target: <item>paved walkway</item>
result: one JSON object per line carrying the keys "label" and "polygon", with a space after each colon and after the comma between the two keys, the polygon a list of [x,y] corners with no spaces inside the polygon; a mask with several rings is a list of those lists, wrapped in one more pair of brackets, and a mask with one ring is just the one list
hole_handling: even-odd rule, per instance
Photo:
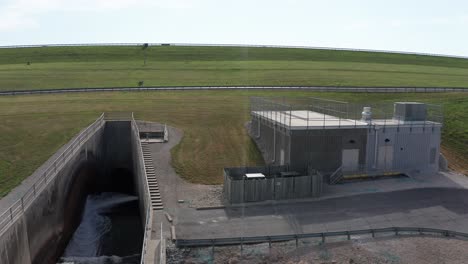
{"label": "paved walkway", "polygon": [[[242,236],[275,235],[331,231],[339,231],[397,226],[406,227],[424,227],[441,228],[468,232],[468,193],[463,187],[468,187],[468,181],[466,177],[449,173],[441,173],[433,175],[415,174],[407,178],[384,179],[325,186],[324,196],[319,199],[273,202],[266,202],[222,209],[197,210],[190,206],[190,202],[204,196],[209,190],[210,186],[191,184],[180,178],[170,164],[170,149],[176,145],[182,137],[181,131],[174,128],[169,128],[169,142],[162,144],[150,144],[153,159],[166,211],[174,217],[177,238],[191,239]],[[169,236],[168,222],[163,219],[165,236]]]}
{"label": "paved walkway", "polygon": [[423,227],[447,229],[464,232],[468,232],[468,190],[460,188],[423,188],[383,193],[363,194],[311,202],[301,202],[273,205],[262,205],[224,209],[202,210],[181,209],[176,219],[177,237],[187,239],[277,235],[331,231],[342,231],[359,229],[380,228],[396,226],[403,227]]}

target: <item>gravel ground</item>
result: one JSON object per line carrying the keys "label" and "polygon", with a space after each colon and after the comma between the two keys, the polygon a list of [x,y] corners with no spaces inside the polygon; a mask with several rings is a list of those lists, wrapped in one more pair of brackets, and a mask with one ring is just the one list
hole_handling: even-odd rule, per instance
{"label": "gravel ground", "polygon": [[[157,143],[149,144],[161,192],[165,206],[170,212],[176,208],[183,207],[197,208],[204,207],[222,206],[222,185],[209,185],[193,184],[186,181],[177,174],[171,164],[171,155],[170,150],[179,143],[183,136],[183,132],[176,128],[168,126],[169,142],[165,143]],[[183,203],[178,203],[179,200],[183,200]]]}
{"label": "gravel ground", "polygon": [[308,243],[300,242],[297,249],[294,242],[274,243],[270,249],[268,244],[263,244],[244,246],[242,253],[239,246],[216,247],[213,254],[213,248],[206,248],[178,249],[173,246],[167,247],[167,263],[275,263],[344,263],[348,264],[355,263],[365,264],[396,263],[426,264],[455,263],[467,263],[468,259],[468,241],[427,236],[423,237],[417,236],[407,236],[405,237],[384,237],[373,239],[366,239],[334,242],[322,244],[318,241],[312,241]]}

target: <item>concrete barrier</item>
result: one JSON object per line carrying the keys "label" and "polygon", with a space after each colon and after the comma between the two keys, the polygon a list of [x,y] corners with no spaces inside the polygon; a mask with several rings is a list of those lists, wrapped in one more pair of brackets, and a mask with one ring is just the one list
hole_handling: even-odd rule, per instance
{"label": "concrete barrier", "polygon": [[[68,143],[63,153],[58,153],[59,159],[46,161],[52,164],[26,193],[5,212],[0,216],[0,263],[56,263],[57,258],[61,255],[74,231],[81,220],[81,215],[85,200],[88,193],[96,190],[105,191],[111,182],[119,181],[122,188],[128,188],[127,183],[132,184],[140,200],[140,210],[143,220],[147,217],[148,207],[144,182],[145,178],[141,173],[141,169],[135,161],[142,160],[142,154],[134,147],[139,145],[133,141],[140,140],[133,137],[131,121],[106,121],[101,117],[93,125],[82,131],[78,137]],[[132,174],[134,179],[116,179],[116,174],[123,176]],[[83,132],[87,136],[83,138]]]}
{"label": "concrete barrier", "polygon": [[[89,127],[79,135],[94,130],[80,141],[71,140],[68,144],[72,148],[67,148],[56,161],[46,161],[52,164],[44,173],[44,177],[40,177],[30,190],[24,194],[19,207],[9,207],[11,221],[5,223],[2,227],[2,232],[0,238],[0,256],[4,259],[8,259],[8,263],[54,263],[68,241],[79,221],[83,204],[87,193],[83,191],[89,183],[89,176],[95,173],[97,161],[101,154],[101,146],[103,126],[99,125],[95,127]],[[14,215],[10,212],[17,211]]]}

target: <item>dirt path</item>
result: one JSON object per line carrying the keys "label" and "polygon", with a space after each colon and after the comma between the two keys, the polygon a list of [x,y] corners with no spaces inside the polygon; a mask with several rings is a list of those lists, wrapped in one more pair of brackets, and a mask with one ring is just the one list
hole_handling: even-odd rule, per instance
{"label": "dirt path", "polygon": [[161,192],[162,197],[166,210],[170,211],[177,210],[177,208],[184,208],[189,207],[194,208],[203,207],[218,206],[222,205],[222,185],[209,185],[193,184],[186,181],[179,176],[171,165],[171,154],[170,150],[179,143],[183,136],[183,132],[180,130],[172,127],[168,127],[169,137],[169,142],[165,143],[155,143],[149,144],[152,155],[153,161]]}

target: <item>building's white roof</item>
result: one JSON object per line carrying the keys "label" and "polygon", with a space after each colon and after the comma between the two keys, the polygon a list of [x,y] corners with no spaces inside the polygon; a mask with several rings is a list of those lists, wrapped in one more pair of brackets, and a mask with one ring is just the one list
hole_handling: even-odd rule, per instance
{"label": "building's white roof", "polygon": [[[353,128],[365,128],[369,126],[369,124],[359,120],[349,119],[345,119],[312,111],[304,110],[296,110],[292,111],[252,111],[252,115],[263,118],[292,130],[319,129],[335,129],[342,128],[340,129]],[[376,119],[371,121],[371,125],[382,126],[409,126],[441,126],[440,123],[429,121],[404,121],[396,119]]]}
{"label": "building's white roof", "polygon": [[307,129],[321,129],[325,128],[329,129],[334,128],[353,128],[358,127],[363,128],[368,126],[368,124],[364,122],[356,120],[349,119],[345,119],[312,111],[304,110],[296,110],[292,111],[253,111],[252,114],[266,119],[272,122],[275,122],[290,129],[300,130]]}

